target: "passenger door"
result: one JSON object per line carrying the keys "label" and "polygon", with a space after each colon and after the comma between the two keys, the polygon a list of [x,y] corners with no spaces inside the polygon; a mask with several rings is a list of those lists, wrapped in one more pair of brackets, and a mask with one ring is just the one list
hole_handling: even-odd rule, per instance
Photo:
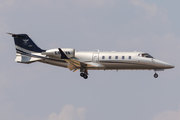
{"label": "passenger door", "polygon": [[99,54],[98,53],[94,53],[92,57],[92,61],[96,63],[98,63],[99,59]]}
{"label": "passenger door", "polygon": [[154,62],[154,58],[150,59],[153,61],[151,62]]}

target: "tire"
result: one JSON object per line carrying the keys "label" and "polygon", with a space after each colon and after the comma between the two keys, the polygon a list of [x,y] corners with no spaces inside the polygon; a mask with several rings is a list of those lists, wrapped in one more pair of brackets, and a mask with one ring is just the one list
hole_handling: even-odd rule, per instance
{"label": "tire", "polygon": [[84,75],[84,79],[87,79],[89,77],[86,75]]}
{"label": "tire", "polygon": [[84,77],[85,74],[84,73],[80,73],[80,76],[83,77]]}
{"label": "tire", "polygon": [[154,75],[154,78],[158,78],[158,74],[156,72]]}

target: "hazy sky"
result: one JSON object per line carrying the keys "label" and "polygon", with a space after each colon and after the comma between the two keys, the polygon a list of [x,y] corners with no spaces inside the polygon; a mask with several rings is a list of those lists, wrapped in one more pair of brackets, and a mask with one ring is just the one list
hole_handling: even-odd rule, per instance
{"label": "hazy sky", "polygon": [[[0,120],[180,120],[180,78],[179,73],[180,65],[179,61],[180,57],[179,53],[180,49],[180,17],[179,13],[180,9],[179,5],[180,1],[174,0],[169,1],[167,0],[72,0],[0,0],[0,54],[1,58],[0,67]],[[94,51],[98,49],[101,51],[135,51],[146,52],[158,59],[169,63],[175,65],[174,69],[158,72],[160,78],[156,79],[153,78],[154,71],[89,71],[90,77],[86,81],[79,76],[79,71],[73,73],[67,69],[40,63],[27,64],[20,64],[15,62],[15,48],[13,38],[5,33],[7,32],[18,33],[25,33],[31,36],[37,45],[44,49],[59,48],[74,48],[79,51]]]}

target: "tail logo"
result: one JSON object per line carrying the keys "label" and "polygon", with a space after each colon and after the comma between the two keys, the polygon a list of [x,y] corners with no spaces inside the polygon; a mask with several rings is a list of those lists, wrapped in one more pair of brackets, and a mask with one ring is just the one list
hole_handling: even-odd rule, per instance
{"label": "tail logo", "polygon": [[29,40],[30,39],[23,39],[24,43],[22,44],[27,45]]}

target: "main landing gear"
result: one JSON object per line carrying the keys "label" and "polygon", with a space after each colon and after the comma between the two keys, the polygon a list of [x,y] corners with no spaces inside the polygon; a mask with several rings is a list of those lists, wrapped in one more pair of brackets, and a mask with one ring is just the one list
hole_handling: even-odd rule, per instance
{"label": "main landing gear", "polygon": [[89,78],[88,77],[86,73],[80,73],[80,76],[84,78],[85,79]]}
{"label": "main landing gear", "polygon": [[86,66],[82,67],[81,66],[80,73],[81,71],[80,76],[83,77],[85,79],[89,78],[88,77],[88,71]]}

